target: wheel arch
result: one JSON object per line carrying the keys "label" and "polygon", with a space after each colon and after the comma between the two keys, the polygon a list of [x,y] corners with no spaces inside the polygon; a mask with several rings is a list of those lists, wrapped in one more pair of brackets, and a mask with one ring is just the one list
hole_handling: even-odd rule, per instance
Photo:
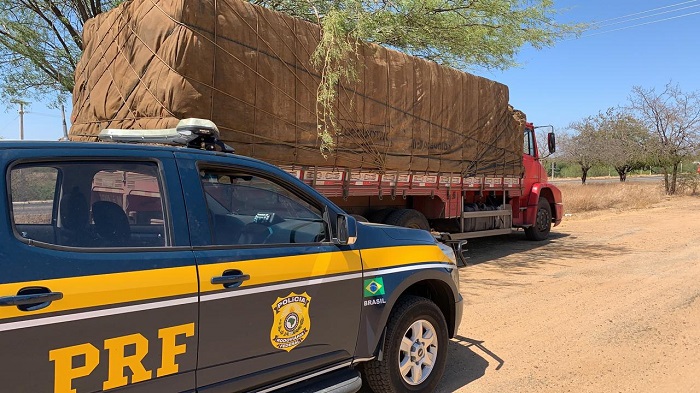
{"label": "wheel arch", "polygon": [[403,297],[412,295],[426,298],[434,302],[442,312],[445,317],[448,327],[449,337],[453,337],[456,333],[454,330],[455,309],[454,305],[456,300],[449,285],[442,281],[438,280],[423,280],[413,284],[404,291],[399,297],[397,301],[401,301]]}
{"label": "wheel arch", "polygon": [[[404,297],[413,295],[429,299],[434,302],[441,311],[447,323],[449,337],[453,337],[456,333],[455,329],[457,316],[456,303],[459,297],[458,290],[455,286],[450,285],[448,280],[452,280],[450,272],[443,269],[424,269],[400,280],[400,282],[387,298],[387,303],[378,317],[374,325],[382,328],[378,335],[369,334],[365,336],[367,340],[366,344],[371,356],[378,356],[384,341],[384,330],[389,319],[391,313]],[[365,345],[359,345],[359,349]]]}
{"label": "wheel arch", "polygon": [[[540,197],[544,198],[549,202],[552,215],[552,219],[556,226],[561,221],[563,213],[561,206],[562,206],[562,195],[560,190],[554,185],[550,183],[535,183],[532,188],[528,200],[528,207],[535,207],[538,205]],[[533,217],[528,217],[528,222],[532,222]],[[532,212],[529,214],[535,215]]]}

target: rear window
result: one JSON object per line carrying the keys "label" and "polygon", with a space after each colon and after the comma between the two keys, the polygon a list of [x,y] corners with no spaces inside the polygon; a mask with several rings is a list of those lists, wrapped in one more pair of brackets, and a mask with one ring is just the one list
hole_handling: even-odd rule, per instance
{"label": "rear window", "polygon": [[14,167],[10,174],[10,198],[12,202],[13,222],[16,231],[21,238],[61,246],[94,248],[109,247],[161,247],[167,245],[166,227],[158,168],[155,163],[119,162],[58,162],[54,163],[23,164]]}

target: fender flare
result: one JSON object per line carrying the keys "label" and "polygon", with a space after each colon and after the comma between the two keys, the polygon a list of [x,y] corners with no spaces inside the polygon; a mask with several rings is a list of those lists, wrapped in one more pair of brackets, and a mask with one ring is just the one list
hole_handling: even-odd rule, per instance
{"label": "fender flare", "polygon": [[[541,196],[548,200],[552,208],[552,218],[555,226],[559,224],[563,217],[563,212],[562,193],[556,185],[546,182],[548,183],[535,183],[531,189],[528,200],[528,217],[527,218],[528,222],[534,222],[534,216],[535,216],[540,197]],[[533,207],[536,209],[529,209],[529,208]]]}
{"label": "fender flare", "polygon": [[[441,283],[437,289],[443,293],[435,296],[447,296],[447,302],[441,308],[439,303],[438,305],[445,315],[445,317],[451,337],[455,334],[454,329],[454,321],[457,317],[456,306],[456,302],[460,297],[459,291],[452,279],[450,269],[430,268],[421,270],[417,270],[410,272],[401,280],[399,285],[393,289],[387,299],[387,303],[380,315],[377,326],[381,327],[380,334],[374,335],[374,339],[371,339],[372,335],[367,335],[369,340],[367,348],[373,348],[373,355],[382,358],[381,349],[383,346],[385,335],[384,333],[391,313],[402,295],[407,294],[409,289],[417,284],[424,283],[427,285],[433,285],[436,283]],[[447,310],[442,309],[447,306]]]}

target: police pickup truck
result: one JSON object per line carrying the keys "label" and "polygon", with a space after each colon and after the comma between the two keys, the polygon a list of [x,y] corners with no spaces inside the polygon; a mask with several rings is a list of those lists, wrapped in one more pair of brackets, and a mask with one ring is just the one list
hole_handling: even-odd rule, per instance
{"label": "police pickup truck", "polygon": [[105,391],[132,392],[242,392],[299,391],[356,392],[364,380],[374,392],[432,392],[446,365],[448,339],[456,333],[463,310],[453,249],[439,243],[426,231],[358,222],[308,186],[275,166],[228,152],[228,147],[217,140],[218,132],[212,122],[185,121],[173,130],[104,130],[103,139],[156,142],[183,146],[92,142],[0,142],[2,175],[0,258],[0,391],[74,393]]}

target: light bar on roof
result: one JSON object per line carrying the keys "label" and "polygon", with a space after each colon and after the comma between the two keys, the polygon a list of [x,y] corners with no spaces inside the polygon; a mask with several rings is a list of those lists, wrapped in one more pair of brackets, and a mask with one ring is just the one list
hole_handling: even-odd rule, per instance
{"label": "light bar on roof", "polygon": [[192,141],[202,135],[210,136],[218,139],[219,135],[218,129],[212,121],[203,119],[189,118],[180,120],[176,128],[156,129],[105,129],[100,132],[98,136],[99,140],[132,143],[154,143],[178,145],[187,145]]}

